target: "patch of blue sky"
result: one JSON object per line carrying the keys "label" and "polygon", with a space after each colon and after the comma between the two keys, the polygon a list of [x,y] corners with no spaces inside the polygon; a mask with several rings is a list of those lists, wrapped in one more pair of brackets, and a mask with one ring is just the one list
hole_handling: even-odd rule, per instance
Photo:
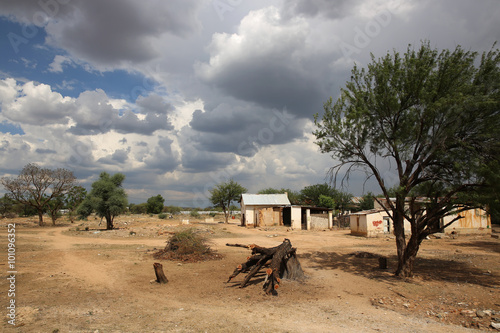
{"label": "patch of blue sky", "polygon": [[129,102],[134,102],[141,95],[148,95],[156,88],[157,84],[148,79],[141,73],[118,70],[103,72],[95,70],[88,70],[89,66],[71,60],[60,62],[60,66],[51,66],[54,62],[55,57],[59,55],[70,59],[70,56],[55,48],[45,45],[46,33],[44,29],[34,26],[26,26],[0,17],[0,69],[1,77],[12,77],[19,80],[27,80],[50,85],[53,90],[70,97],[78,97],[83,91],[101,89],[110,97],[125,99]]}
{"label": "patch of blue sky", "polygon": [[13,135],[17,134],[22,135],[26,134],[25,133],[19,125],[5,121],[0,123],[0,132],[3,133],[9,133]]}

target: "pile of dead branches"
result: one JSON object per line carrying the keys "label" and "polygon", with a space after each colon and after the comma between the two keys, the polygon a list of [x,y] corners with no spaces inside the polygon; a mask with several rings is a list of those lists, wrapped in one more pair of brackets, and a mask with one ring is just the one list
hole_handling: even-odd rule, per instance
{"label": "pile of dead branches", "polygon": [[164,249],[160,250],[153,254],[154,259],[159,259],[189,262],[195,262],[211,260],[219,260],[224,257],[216,251],[212,250],[207,239],[203,234],[192,228],[190,228],[173,233]]}
{"label": "pile of dead branches", "polygon": [[289,239],[285,239],[279,246],[268,248],[263,247],[253,244],[249,245],[235,244],[225,244],[228,246],[236,246],[252,249],[252,255],[246,259],[247,261],[239,265],[230,276],[227,282],[229,282],[240,273],[249,272],[239,287],[244,288],[248,283],[263,267],[267,267],[266,272],[266,276],[263,288],[266,293],[276,295],[282,279],[296,280],[300,280],[304,279],[304,274],[299,261],[296,255],[296,248],[293,248]]}

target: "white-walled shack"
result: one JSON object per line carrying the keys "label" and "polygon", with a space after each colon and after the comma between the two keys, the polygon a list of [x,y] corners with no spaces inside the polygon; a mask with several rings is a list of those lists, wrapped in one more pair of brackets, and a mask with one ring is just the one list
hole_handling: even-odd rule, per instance
{"label": "white-walled shack", "polygon": [[290,204],[287,194],[243,194],[240,199],[241,209],[241,225],[249,227],[258,227],[278,225],[288,226],[296,230],[328,229],[332,228],[332,209],[319,207],[309,207],[293,205]]}
{"label": "white-walled shack", "polygon": [[[354,213],[350,215],[350,224],[351,234],[359,236],[370,237],[376,237],[385,234],[393,234],[393,226],[392,221],[386,211],[375,201],[375,209]],[[491,233],[491,219],[487,212],[482,209],[470,209],[454,215],[447,216],[441,220],[441,226],[445,225],[451,221],[459,215],[462,217],[443,230],[447,234],[456,233],[464,235],[470,234]],[[410,234],[411,230],[410,224],[406,219],[404,223],[405,232]]]}
{"label": "white-walled shack", "polygon": [[243,226],[257,227],[277,225],[284,225],[283,218],[283,208],[291,205],[289,200],[287,194],[242,194],[240,199],[241,211],[241,222]]}

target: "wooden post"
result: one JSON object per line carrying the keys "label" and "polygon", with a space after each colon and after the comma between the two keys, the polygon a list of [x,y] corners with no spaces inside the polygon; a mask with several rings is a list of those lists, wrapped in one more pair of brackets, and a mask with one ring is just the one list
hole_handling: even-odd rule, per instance
{"label": "wooden post", "polygon": [[168,283],[168,280],[164,273],[162,264],[158,263],[154,263],[153,265],[155,272],[156,278],[156,282],[161,283],[159,284],[164,284]]}

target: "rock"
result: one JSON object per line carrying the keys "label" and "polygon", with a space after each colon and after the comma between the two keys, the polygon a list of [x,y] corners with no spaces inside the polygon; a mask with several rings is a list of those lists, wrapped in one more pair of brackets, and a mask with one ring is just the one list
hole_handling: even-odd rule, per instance
{"label": "rock", "polygon": [[491,324],[490,324],[492,328],[499,330],[500,330],[500,323],[491,322]]}
{"label": "rock", "polygon": [[476,312],[476,316],[480,318],[484,318],[486,315],[486,313],[485,312],[481,310],[477,310]]}
{"label": "rock", "polygon": [[470,316],[470,317],[474,316],[474,311],[470,310],[463,310],[459,313],[462,315],[466,316]]}

